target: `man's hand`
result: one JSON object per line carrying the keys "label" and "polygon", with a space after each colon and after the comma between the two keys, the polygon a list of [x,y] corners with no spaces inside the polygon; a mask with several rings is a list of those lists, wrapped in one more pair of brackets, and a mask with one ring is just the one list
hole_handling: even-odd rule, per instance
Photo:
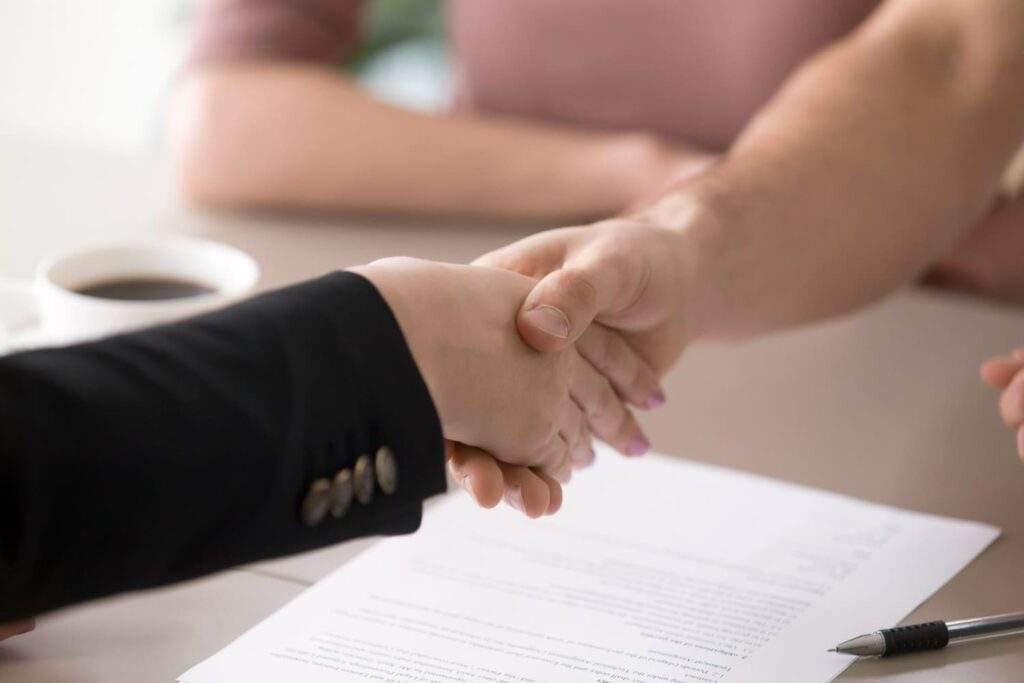
{"label": "man's hand", "polygon": [[[677,234],[636,220],[618,219],[583,227],[558,229],[538,234],[481,257],[476,264],[511,270],[540,280],[518,311],[517,324],[520,334],[533,348],[549,353],[575,346],[581,356],[602,375],[601,384],[612,389],[627,402],[642,408],[655,408],[666,400],[655,379],[674,363],[687,343],[689,330],[684,317],[686,284],[684,249]],[[450,460],[453,475],[464,483],[482,505],[500,486],[499,466],[486,453],[474,452],[461,461]],[[533,497],[543,499],[543,482],[531,482]],[[551,491],[552,501],[561,502],[560,492]]]}
{"label": "man's hand", "polygon": [[1007,427],[1017,432],[1017,447],[1020,458],[1024,461],[1024,347],[1019,347],[1009,355],[990,359],[981,366],[981,377],[993,388],[1001,391],[999,410],[1002,418]]}
{"label": "man's hand", "polygon": [[[517,323],[522,338],[539,351],[561,350],[575,342],[579,350],[623,395],[633,397],[639,406],[652,407],[665,400],[659,390],[638,397],[636,376],[643,364],[630,361],[634,351],[661,377],[679,357],[688,341],[693,338],[698,321],[694,311],[687,311],[688,293],[693,289],[687,255],[679,233],[636,219],[613,219],[582,227],[557,229],[534,235],[480,257],[475,264],[507,269],[540,280],[518,312]],[[588,339],[587,329],[600,330]]]}

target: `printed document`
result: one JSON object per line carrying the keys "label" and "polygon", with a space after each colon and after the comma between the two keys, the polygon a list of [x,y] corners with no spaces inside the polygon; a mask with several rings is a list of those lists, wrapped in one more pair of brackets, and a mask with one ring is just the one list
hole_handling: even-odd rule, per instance
{"label": "printed document", "polygon": [[505,682],[700,681],[707,682],[830,681],[852,661],[849,657],[825,651],[846,638],[895,624],[949,580],[998,536],[996,527],[907,511],[660,454],[627,461],[602,447],[596,466],[575,475],[565,490],[565,507],[556,515],[533,521],[507,508],[480,510],[462,491],[428,510],[417,534],[382,541],[332,573],[217,654],[184,674],[180,680],[189,683],[335,683],[339,681]]}

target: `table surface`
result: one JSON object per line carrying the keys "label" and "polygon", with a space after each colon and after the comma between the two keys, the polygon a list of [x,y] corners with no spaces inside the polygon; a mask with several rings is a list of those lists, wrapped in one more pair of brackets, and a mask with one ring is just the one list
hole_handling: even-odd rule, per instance
{"label": "table surface", "polygon": [[[1004,536],[908,617],[910,621],[964,617],[1024,608],[1024,495],[1024,466],[1015,458],[1013,440],[997,418],[995,395],[977,380],[978,362],[1024,342],[1024,312],[960,298],[909,290],[857,315],[737,345],[692,348],[666,380],[668,406],[641,418],[658,450],[915,510],[982,521],[1002,527]],[[170,198],[158,163],[0,138],[0,277],[25,277],[45,252],[72,242],[157,232],[199,235],[233,244],[253,254],[263,269],[261,287],[273,287],[379,257],[399,254],[461,262],[529,233],[530,227],[427,219],[316,216],[203,214],[177,206]],[[185,584],[103,600],[42,617],[36,632],[0,644],[0,681],[169,681],[224,645],[374,541],[365,540],[231,571]],[[845,679],[907,681],[1013,680],[1024,672],[1024,639],[1011,638],[888,661],[860,661],[843,674]]]}

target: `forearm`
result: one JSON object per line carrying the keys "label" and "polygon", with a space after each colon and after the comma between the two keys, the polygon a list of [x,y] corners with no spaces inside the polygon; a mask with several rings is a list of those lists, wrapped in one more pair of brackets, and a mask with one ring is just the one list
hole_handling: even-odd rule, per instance
{"label": "forearm", "polygon": [[977,2],[906,0],[885,5],[859,32],[809,62],[748,127],[722,163],[664,200],[645,215],[649,220],[678,227],[691,250],[700,251],[690,304],[703,336],[747,335],[840,313],[865,304],[909,281],[969,228],[993,197],[1004,169],[1024,138],[1024,56],[1024,5],[1011,0]]}
{"label": "forearm", "polygon": [[[270,294],[191,321],[68,348],[36,351],[0,359],[0,605],[0,622],[102,595],[175,581],[276,555],[304,550],[358,536],[413,531],[419,523],[421,500],[445,488],[439,424],[429,396],[390,310],[368,282],[352,274],[339,274]],[[314,526],[304,524],[300,509],[311,482],[353,466],[357,456],[389,445],[398,463],[398,486],[391,496],[378,492],[368,504],[355,503],[340,520],[329,516]]]}
{"label": "forearm", "polygon": [[436,116],[407,111],[372,99],[335,71],[318,66],[253,63],[204,67],[188,76],[177,93],[172,134],[173,151],[182,192],[196,202],[217,205],[283,205],[315,208],[490,215],[524,218],[600,215],[619,211],[666,178],[677,157],[651,138],[638,135],[613,135],[469,114]]}

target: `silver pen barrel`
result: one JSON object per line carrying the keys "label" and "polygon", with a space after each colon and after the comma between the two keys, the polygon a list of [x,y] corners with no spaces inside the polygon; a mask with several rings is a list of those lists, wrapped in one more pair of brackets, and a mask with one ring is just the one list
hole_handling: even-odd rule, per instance
{"label": "silver pen barrel", "polygon": [[993,616],[959,620],[946,622],[949,635],[950,642],[964,642],[979,639],[1015,635],[1024,633],[1024,611]]}

